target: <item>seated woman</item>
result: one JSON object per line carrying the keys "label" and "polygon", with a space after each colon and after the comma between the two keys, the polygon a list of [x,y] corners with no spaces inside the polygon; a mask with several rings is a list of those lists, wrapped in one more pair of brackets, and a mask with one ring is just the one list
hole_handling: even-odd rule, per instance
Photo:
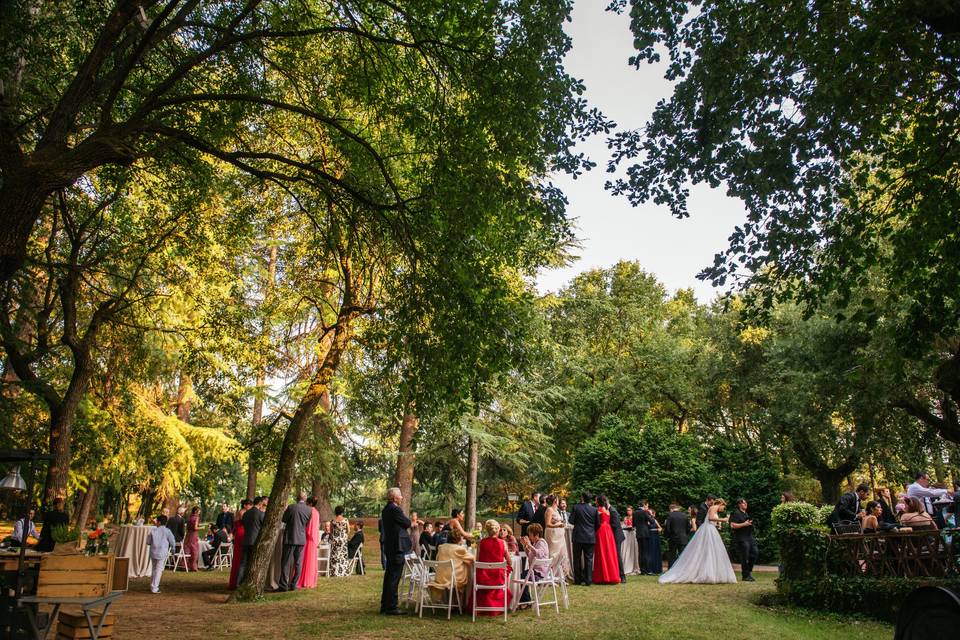
{"label": "seated woman", "polygon": [[435,546],[433,543],[433,533],[434,531],[433,524],[429,522],[425,522],[419,537],[419,546],[422,552],[424,549],[428,550],[428,554],[425,559],[435,560],[436,551]]}
{"label": "seated woman", "polygon": [[[350,561],[357,554],[357,550],[364,544],[363,521],[356,521],[353,526],[354,530],[352,535],[347,544],[347,554]],[[355,574],[361,575],[364,571],[362,554],[354,569]]]}
{"label": "seated woman", "polygon": [[882,508],[878,502],[874,501],[869,501],[865,508],[866,515],[861,522],[861,533],[866,534],[876,533],[879,528],[879,522],[882,515]]}
{"label": "seated woman", "polygon": [[519,546],[517,540],[514,535],[509,524],[503,523],[500,526],[499,537],[506,543],[508,551],[511,553],[519,553]]}
{"label": "seated woman", "polygon": [[909,527],[916,529],[928,529],[937,530],[937,526],[933,519],[925,510],[920,500],[914,497],[908,497],[905,502],[906,506],[900,517],[900,522],[902,526]]}
{"label": "seated woman", "polygon": [[[480,542],[477,549],[476,561],[487,563],[501,563],[506,561],[506,569],[477,569],[476,574],[476,581],[478,585],[500,585],[505,583],[509,584],[509,573],[512,569],[511,558],[505,542],[499,538],[500,522],[490,519],[485,522],[483,527],[484,537]],[[477,592],[477,606],[495,608],[509,607],[511,593],[508,588],[505,592],[499,589],[484,589]],[[476,614],[494,616],[499,615],[497,611],[481,611]]]}
{"label": "seated woman", "polygon": [[464,518],[464,513],[462,509],[454,508],[451,513],[451,518],[447,525],[450,531],[459,531],[463,539],[468,545],[473,542],[473,536],[463,528]]}
{"label": "seated woman", "polygon": [[446,592],[452,581],[460,595],[460,603],[464,602],[464,590],[468,582],[470,571],[474,558],[463,543],[462,535],[457,530],[453,530],[448,533],[447,543],[440,545],[437,550],[437,562],[453,561],[453,576],[449,564],[440,565],[436,571],[434,582],[437,586],[430,586],[430,596],[434,602],[445,602]]}
{"label": "seated woman", "polygon": [[[523,573],[523,578],[526,578],[535,560],[542,559],[549,559],[550,557],[548,544],[543,537],[543,528],[538,524],[534,523],[528,526],[526,537],[522,538],[522,541],[527,558],[527,568]],[[529,589],[525,588],[520,598],[521,607],[528,607],[530,602]],[[544,571],[538,568],[534,570],[534,574],[538,580],[544,577]]]}

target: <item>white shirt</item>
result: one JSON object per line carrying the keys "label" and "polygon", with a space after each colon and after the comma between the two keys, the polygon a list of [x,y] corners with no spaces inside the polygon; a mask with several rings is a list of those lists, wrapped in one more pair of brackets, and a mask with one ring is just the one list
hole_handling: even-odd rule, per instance
{"label": "white shirt", "polygon": [[[24,529],[24,518],[20,518],[15,522],[12,534],[12,537],[22,544],[25,544]],[[27,536],[31,536],[35,538],[39,537],[32,520],[29,519],[27,529]]]}
{"label": "white shirt", "polygon": [[907,487],[907,498],[916,498],[920,500],[928,514],[932,516],[934,512],[931,499],[941,497],[948,494],[948,489],[937,489],[924,487],[915,482]]}

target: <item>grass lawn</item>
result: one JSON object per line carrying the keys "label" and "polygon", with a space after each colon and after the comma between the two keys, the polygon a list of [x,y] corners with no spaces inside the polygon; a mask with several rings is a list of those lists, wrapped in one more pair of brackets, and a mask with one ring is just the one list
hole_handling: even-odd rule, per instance
{"label": "grass lawn", "polygon": [[538,620],[531,610],[512,614],[507,622],[488,618],[472,623],[467,615],[447,621],[444,613],[426,614],[422,620],[414,616],[386,617],[377,615],[382,574],[378,567],[362,578],[321,579],[316,590],[267,595],[262,601],[248,604],[226,604],[226,572],[165,573],[159,595],[149,594],[147,578],[133,579],[130,590],[113,608],[118,617],[116,636],[121,639],[166,638],[214,640],[220,638],[322,638],[335,636],[356,639],[447,637],[460,639],[501,638],[529,638],[547,631],[556,638],[583,638],[595,636],[641,640],[720,639],[875,639],[892,637],[893,629],[888,625],[756,605],[757,596],[773,591],[775,574],[759,574],[756,584],[660,586],[653,577],[629,577],[627,585],[571,587],[571,608],[558,614],[551,610]]}

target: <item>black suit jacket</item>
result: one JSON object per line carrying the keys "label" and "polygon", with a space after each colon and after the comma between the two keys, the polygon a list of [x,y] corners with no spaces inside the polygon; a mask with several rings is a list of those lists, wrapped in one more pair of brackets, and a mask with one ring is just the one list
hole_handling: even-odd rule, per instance
{"label": "black suit jacket", "polygon": [[849,492],[841,496],[832,513],[829,519],[830,523],[837,523],[841,521],[856,521],[859,510],[859,496],[854,492]]}
{"label": "black suit jacket", "polygon": [[656,523],[651,515],[640,507],[637,507],[634,511],[633,522],[638,540],[645,539],[650,537],[650,531],[657,531],[657,527]]}
{"label": "black suit jacket", "polygon": [[218,514],[215,525],[218,530],[225,527],[232,532],[234,521],[234,514],[231,512],[221,512]]}
{"label": "black suit jacket", "polygon": [[50,510],[45,513],[43,517],[43,525],[39,535],[38,543],[36,547],[37,551],[46,552],[53,551],[55,544],[53,537],[53,528],[57,526],[69,526],[69,518],[64,511]]}
{"label": "black suit jacket", "polygon": [[706,519],[708,512],[709,508],[706,502],[702,502],[698,507],[696,516],[695,520],[698,528],[701,526]]}
{"label": "black suit jacket", "polygon": [[574,506],[571,517],[570,522],[573,526],[572,538],[572,542],[582,544],[596,544],[596,530],[598,526],[598,510],[592,505],[584,503],[579,503]]}
{"label": "black suit jacket", "polygon": [[[387,562],[395,564],[402,564],[404,554],[412,547],[407,530],[412,526],[411,520],[404,514],[401,508],[392,502],[388,502],[383,509],[381,515],[381,529],[382,533],[381,544]],[[405,541],[400,540],[405,537]]]}
{"label": "black suit jacket", "polygon": [[357,550],[364,542],[364,535],[362,531],[356,531],[349,540],[347,544],[348,558],[352,558],[356,554]]}
{"label": "black suit jacket", "polygon": [[520,508],[517,515],[517,520],[524,520],[528,523],[521,523],[521,536],[527,535],[527,528],[530,522],[532,522],[536,512],[534,505],[529,501],[525,501]]}
{"label": "black suit jacket", "polygon": [[610,513],[610,526],[612,530],[615,541],[617,544],[619,550],[619,546],[625,539],[625,535],[622,526],[620,516],[615,507],[611,506],[609,509]]}
{"label": "black suit jacket", "polygon": [[894,512],[884,499],[877,500],[881,506],[882,512],[880,521],[892,525],[898,525],[899,523]]}
{"label": "black suit jacket", "polygon": [[182,542],[185,536],[185,531],[186,523],[183,517],[175,515],[168,519],[166,526],[171,530],[174,535],[175,540],[178,542]]}
{"label": "black suit jacket", "polygon": [[546,506],[538,506],[538,507],[531,521],[531,524],[535,523],[540,525],[544,530],[546,529],[545,522]]}
{"label": "black suit jacket", "polygon": [[312,516],[312,509],[304,502],[297,502],[287,506],[281,519],[285,525],[283,533],[283,544],[290,545],[306,545],[306,528]]}
{"label": "black suit jacket", "polygon": [[244,535],[243,546],[253,546],[256,542],[259,536],[261,530],[265,515],[259,508],[253,507],[248,510],[242,517],[242,521],[244,525]]}
{"label": "black suit jacket", "polygon": [[688,517],[686,513],[682,511],[671,511],[668,515],[664,527],[664,533],[667,539],[671,544],[680,545],[685,545],[688,543],[692,528]]}

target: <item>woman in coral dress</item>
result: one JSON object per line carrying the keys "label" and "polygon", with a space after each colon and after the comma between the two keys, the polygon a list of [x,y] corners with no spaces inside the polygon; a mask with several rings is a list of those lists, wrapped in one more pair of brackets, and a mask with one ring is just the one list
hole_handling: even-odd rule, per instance
{"label": "woman in coral dress", "polygon": [[599,526],[596,533],[596,540],[592,580],[594,584],[619,584],[620,580],[618,559],[616,545],[610,524],[610,514],[605,496],[601,495],[595,500],[598,511]]}
{"label": "woman in coral dress", "polygon": [[307,499],[307,503],[311,508],[311,516],[306,529],[306,543],[304,547],[301,573],[297,584],[297,588],[312,588],[316,587],[318,575],[318,564],[317,549],[320,538],[319,513],[315,507],[316,502],[312,497]]}
{"label": "woman in coral dress", "polygon": [[[500,585],[509,582],[509,574],[512,569],[509,553],[503,540],[499,538],[500,523],[493,519],[485,521],[483,528],[485,536],[477,546],[476,562],[501,563],[507,561],[507,569],[476,569],[476,584],[481,585]],[[508,588],[506,592],[498,589],[477,590],[477,606],[484,607],[502,608],[506,597],[506,604],[509,609],[511,593]],[[494,616],[503,614],[495,611],[478,611],[476,615],[485,615]]]}
{"label": "woman in coral dress", "polygon": [[199,507],[194,506],[186,525],[186,533],[183,544],[185,551],[189,556],[187,563],[188,571],[198,571],[199,556],[200,556],[198,533],[199,527]]}
{"label": "woman in coral dress", "polygon": [[228,587],[231,591],[237,588],[237,583],[238,571],[243,558],[245,529],[242,520],[243,515],[252,506],[252,501],[245,499],[241,502],[240,508],[235,515],[233,531],[233,556],[231,564],[231,569]]}

